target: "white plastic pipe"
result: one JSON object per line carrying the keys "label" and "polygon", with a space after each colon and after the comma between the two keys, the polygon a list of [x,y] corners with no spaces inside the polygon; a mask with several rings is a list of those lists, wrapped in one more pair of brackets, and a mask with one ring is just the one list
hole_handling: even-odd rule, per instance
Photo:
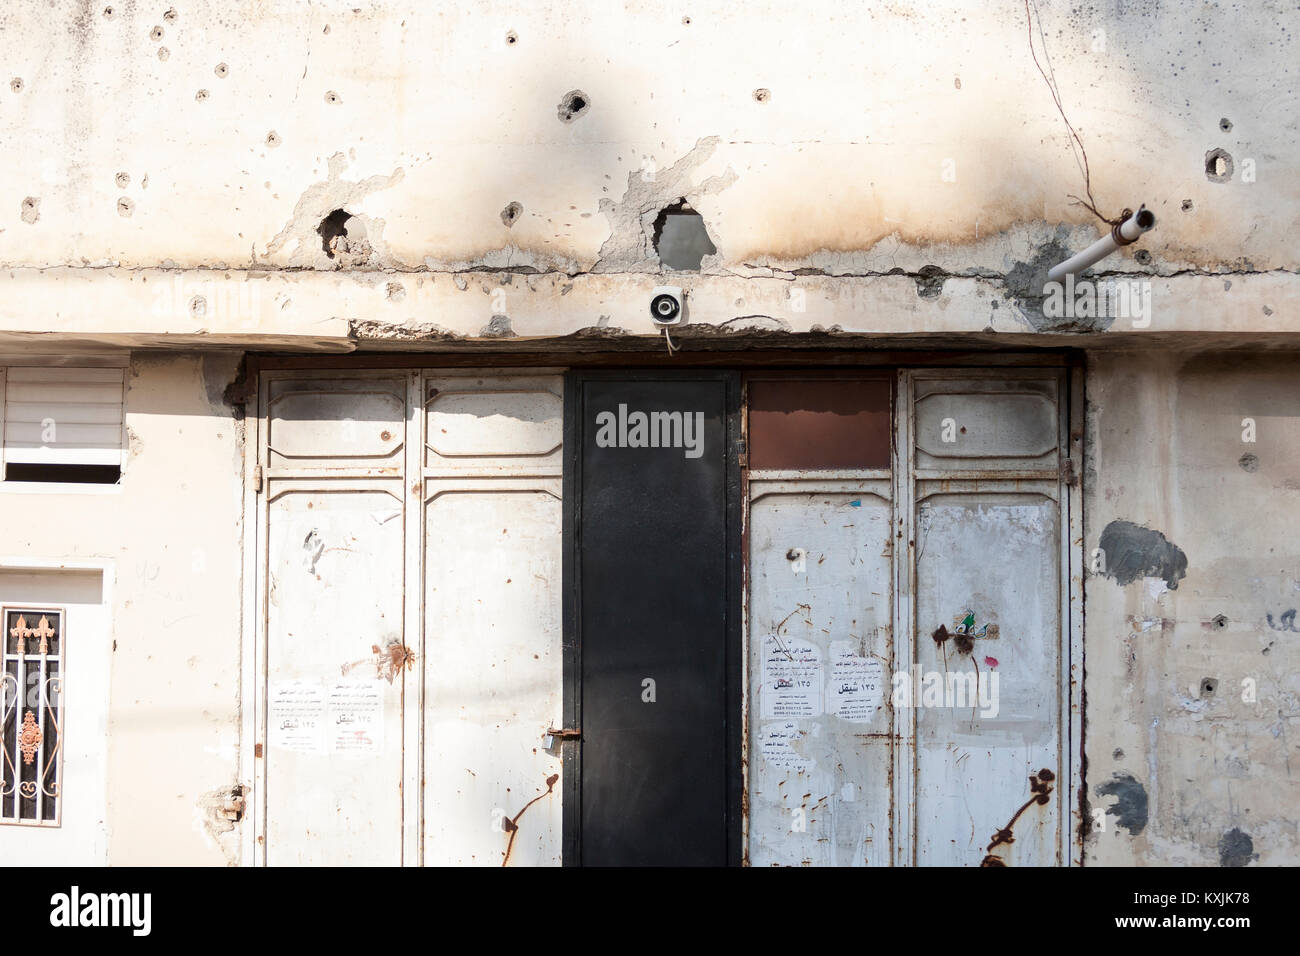
{"label": "white plastic pipe", "polygon": [[1048,274],[1048,282],[1060,282],[1066,275],[1081,272],[1114,252],[1122,245],[1130,244],[1155,226],[1155,217],[1153,213],[1142,206],[1138,211],[1086,249],[1052,268]]}

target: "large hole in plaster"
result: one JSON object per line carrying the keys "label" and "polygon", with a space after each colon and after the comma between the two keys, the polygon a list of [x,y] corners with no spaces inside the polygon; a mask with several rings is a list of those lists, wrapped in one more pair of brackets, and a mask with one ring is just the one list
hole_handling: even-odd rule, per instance
{"label": "large hole in plaster", "polygon": [[716,254],[717,250],[709,236],[701,215],[688,205],[683,198],[661,210],[654,223],[653,244],[662,265],[670,269],[685,271],[700,271],[703,256]]}
{"label": "large hole in plaster", "polygon": [[336,209],[330,213],[323,219],[318,227],[317,232],[322,238],[322,246],[325,252],[332,260],[335,256],[334,245],[336,240],[347,235],[347,224],[352,216],[343,209]]}

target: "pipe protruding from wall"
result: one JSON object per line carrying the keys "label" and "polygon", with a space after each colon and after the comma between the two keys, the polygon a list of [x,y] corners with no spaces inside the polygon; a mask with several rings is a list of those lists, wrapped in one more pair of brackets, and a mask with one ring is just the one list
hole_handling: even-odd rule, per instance
{"label": "pipe protruding from wall", "polygon": [[1155,215],[1143,205],[1137,212],[1129,216],[1109,232],[1086,249],[1052,268],[1048,274],[1048,282],[1060,282],[1066,275],[1081,272],[1114,252],[1121,246],[1133,243],[1144,233],[1153,228],[1155,224]]}

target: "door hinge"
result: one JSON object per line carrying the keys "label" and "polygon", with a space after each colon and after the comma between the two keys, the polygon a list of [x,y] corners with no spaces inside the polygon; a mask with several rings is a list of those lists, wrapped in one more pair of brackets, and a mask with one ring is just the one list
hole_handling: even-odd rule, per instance
{"label": "door hinge", "polygon": [[255,493],[261,493],[263,488],[263,470],[261,465],[257,465],[254,470],[253,477],[253,485]]}
{"label": "door hinge", "polygon": [[1067,486],[1072,487],[1078,484],[1078,477],[1074,469],[1073,459],[1067,457],[1062,460],[1060,465],[1059,472],[1061,481]]}

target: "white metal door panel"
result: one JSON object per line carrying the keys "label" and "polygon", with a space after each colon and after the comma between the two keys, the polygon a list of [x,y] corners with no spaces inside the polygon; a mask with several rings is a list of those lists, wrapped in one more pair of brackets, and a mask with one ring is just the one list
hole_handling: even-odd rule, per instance
{"label": "white metal door panel", "polygon": [[270,865],[399,865],[404,859],[405,694],[411,665],[406,577],[409,561],[405,475],[410,412],[409,379],[389,372],[355,372],[345,376],[285,371],[267,375],[261,383],[259,467],[255,474],[263,564],[258,568],[260,626],[256,737],[261,746],[255,768],[254,824],[260,841],[255,858]]}
{"label": "white metal door panel", "polygon": [[[1060,658],[1060,530],[1058,502],[1042,495],[967,493],[929,495],[918,503],[916,599],[917,636],[916,673],[922,699],[916,713],[916,860],[917,864],[980,865],[994,836],[1031,797],[1029,774],[1046,767],[1054,777],[1062,768],[1058,693]],[[1060,796],[1054,792],[1048,806],[1031,805],[1014,824],[1014,842],[993,848],[1007,865],[1050,865],[1057,862]],[[954,636],[941,643],[927,637],[941,625]],[[963,654],[957,634],[969,630],[971,650]],[[941,687],[943,703],[928,695]]]}
{"label": "white metal door panel", "polygon": [[911,863],[946,865],[1055,865],[1069,862],[1062,855],[1069,812],[1069,734],[1068,631],[1064,618],[1071,586],[1063,558],[1068,552],[1061,462],[1067,433],[1061,372],[1007,368],[1003,370],[904,373],[902,390],[913,398],[910,429],[911,529],[911,673],[905,692],[912,708]]}
{"label": "white metal door panel", "polygon": [[749,631],[749,858],[751,865],[889,865],[891,855],[893,717],[887,689],[891,664],[891,511],[888,479],[857,482],[752,481],[750,486]]}
{"label": "white metal door panel", "polygon": [[561,720],[563,687],[561,606],[562,512],[561,502],[562,378],[551,374],[431,373],[425,380],[424,519],[423,861],[428,865],[558,865],[561,861],[562,795],[560,749],[544,750],[543,734]]}
{"label": "white metal door panel", "polygon": [[398,865],[401,861],[402,705],[405,674],[403,644],[403,506],[387,488],[297,489],[271,490],[268,563],[265,794],[267,818],[266,859],[267,864]]}
{"label": "white metal door panel", "polygon": [[426,547],[425,786],[425,864],[502,865],[509,846],[509,865],[559,865],[561,846],[561,789],[550,778],[561,771],[559,757],[542,750],[544,732],[561,716],[562,668],[560,602],[562,512],[557,493],[535,490],[450,490],[438,493],[427,505]]}

